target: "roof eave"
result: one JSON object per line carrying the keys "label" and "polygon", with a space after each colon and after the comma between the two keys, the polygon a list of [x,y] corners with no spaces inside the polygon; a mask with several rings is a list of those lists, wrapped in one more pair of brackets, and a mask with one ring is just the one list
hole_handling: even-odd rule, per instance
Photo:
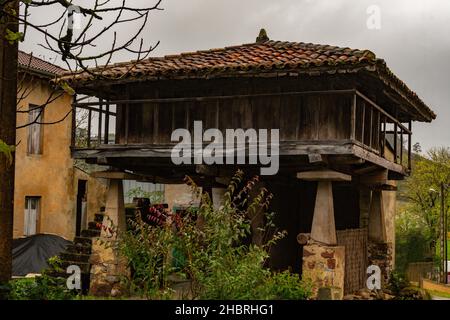
{"label": "roof eave", "polygon": [[27,66],[20,65],[18,66],[19,72],[21,72],[28,73],[36,75],[49,79],[57,77],[58,75],[53,73],[38,69]]}

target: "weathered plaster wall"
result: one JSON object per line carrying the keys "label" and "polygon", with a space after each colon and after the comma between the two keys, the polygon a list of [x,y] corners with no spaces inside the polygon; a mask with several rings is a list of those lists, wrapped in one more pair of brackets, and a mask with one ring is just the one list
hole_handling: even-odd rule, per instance
{"label": "weathered plaster wall", "polygon": [[73,186],[76,195],[78,180],[87,180],[87,222],[95,220],[94,219],[95,214],[99,212],[101,207],[104,207],[106,202],[106,195],[107,191],[108,183],[106,179],[96,178],[91,177],[88,173],[80,169],[75,167],[74,173]]}
{"label": "weathered plaster wall", "polygon": [[168,205],[170,210],[172,210],[174,206],[184,206],[188,205],[192,203],[198,203],[198,200],[194,199],[192,192],[189,186],[182,184],[166,184],[164,194],[165,201]]}
{"label": "weathered plaster wall", "polygon": [[[68,237],[72,236],[75,223],[74,207],[75,203],[75,193],[73,189],[73,162],[70,155],[70,144],[71,136],[70,131],[71,117],[67,117],[64,121],[57,124],[43,126],[43,153],[39,155],[27,155],[27,142],[28,128],[18,129],[16,140],[18,145],[16,152],[15,196],[14,225],[14,237],[23,237],[25,196],[41,196],[40,216],[38,222],[38,232],[56,234]],[[28,110],[30,104],[40,105],[45,103],[49,96],[51,91],[47,80],[35,78],[25,82],[25,85],[33,89],[20,105],[21,110]],[[70,109],[71,97],[65,94],[45,108],[43,122],[50,122],[62,119]],[[18,126],[28,123],[28,113],[18,113],[17,118]]]}
{"label": "weathered plaster wall", "polygon": [[[88,180],[88,218],[92,217],[104,203],[105,187],[102,183],[90,177],[74,167],[70,152],[71,134],[71,115],[60,123],[43,126],[43,153],[39,155],[27,155],[27,142],[28,128],[18,129],[16,139],[17,146],[16,153],[15,192],[14,225],[14,238],[24,236],[24,212],[26,196],[41,196],[40,216],[37,224],[37,233],[47,233],[56,234],[68,239],[72,240],[75,234],[76,222],[76,209],[77,179]],[[28,110],[30,104],[40,105],[46,102],[51,92],[48,80],[34,78],[23,81],[23,86],[33,88],[26,98],[22,100],[19,107],[23,110]],[[57,121],[65,117],[71,108],[71,96],[66,94],[45,107],[43,122],[49,122]],[[28,124],[28,113],[17,113],[17,126]]]}

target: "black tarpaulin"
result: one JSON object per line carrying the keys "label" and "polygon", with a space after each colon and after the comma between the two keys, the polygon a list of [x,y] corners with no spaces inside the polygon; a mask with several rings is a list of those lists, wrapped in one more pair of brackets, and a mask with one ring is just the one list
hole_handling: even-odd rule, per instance
{"label": "black tarpaulin", "polygon": [[52,257],[57,255],[64,251],[67,246],[71,242],[66,240],[61,237],[55,235],[41,234],[28,237],[16,239],[13,240],[13,263],[12,270],[13,276],[23,276],[32,273],[39,273],[48,267],[47,260]]}

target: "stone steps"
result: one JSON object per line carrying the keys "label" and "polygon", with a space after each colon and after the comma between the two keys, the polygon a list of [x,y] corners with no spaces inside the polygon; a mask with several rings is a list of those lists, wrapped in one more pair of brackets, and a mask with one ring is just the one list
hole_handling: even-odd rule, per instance
{"label": "stone steps", "polygon": [[90,263],[86,262],[72,261],[65,261],[63,260],[61,264],[63,270],[67,270],[68,267],[72,265],[76,265],[80,267],[81,274],[82,273],[86,273],[86,274],[90,273],[90,267],[91,267]]}
{"label": "stone steps", "polygon": [[75,265],[80,266],[82,286],[82,294],[88,294],[90,283],[90,270],[91,268],[90,259],[92,251],[92,239],[100,236],[101,231],[97,226],[98,223],[102,223],[105,211],[105,207],[102,207],[99,212],[95,214],[94,221],[88,222],[88,229],[82,230],[80,236],[75,236],[73,243],[68,245],[65,251],[60,254],[59,257],[62,261],[60,266],[62,271],[53,270],[48,270],[47,274],[53,277],[67,278],[70,275],[65,272],[70,265]]}
{"label": "stone steps", "polygon": [[82,230],[81,233],[81,237],[89,238],[93,238],[98,237],[100,236],[101,232],[100,230],[94,230],[88,229],[86,230]]}
{"label": "stone steps", "polygon": [[93,222],[89,222],[88,225],[88,230],[100,230],[100,225],[98,228],[97,225],[102,222],[98,222],[92,221]]}
{"label": "stone steps", "polygon": [[92,238],[88,237],[76,236],[74,239],[74,243],[77,244],[88,245],[92,245]]}
{"label": "stone steps", "polygon": [[105,214],[101,212],[97,213],[96,213],[94,217],[94,222],[98,223],[102,223],[103,221],[103,217],[104,219]]}
{"label": "stone steps", "polygon": [[91,245],[89,244],[84,245],[80,243],[74,244],[76,243],[72,244],[71,244],[66,247],[66,251],[65,252],[69,253],[73,253],[89,255],[91,254]]}
{"label": "stone steps", "polygon": [[68,252],[67,251],[60,254],[60,256],[61,260],[66,261],[73,261],[77,262],[88,263],[89,262],[90,254],[76,253],[74,253]]}

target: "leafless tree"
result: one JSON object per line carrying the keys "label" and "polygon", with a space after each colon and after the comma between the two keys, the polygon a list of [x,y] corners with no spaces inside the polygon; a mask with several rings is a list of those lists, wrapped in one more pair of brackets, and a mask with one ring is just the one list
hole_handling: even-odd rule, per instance
{"label": "leafless tree", "polygon": [[[44,40],[40,45],[53,54],[60,56],[66,68],[75,75],[79,72],[87,72],[94,78],[106,78],[104,71],[114,59],[114,55],[124,51],[135,55],[135,64],[146,58],[158,44],[145,44],[142,35],[148,24],[152,12],[160,10],[161,0],[149,0],[150,5],[146,7],[133,7],[134,0],[129,0],[0,0],[0,140],[9,145],[15,145],[16,113],[27,113],[31,110],[23,110],[17,107],[30,93],[33,88],[25,85],[25,79],[17,79],[18,42],[23,41],[31,29],[43,36]],[[14,173],[14,160],[11,166],[7,158],[0,154],[0,283],[9,280],[11,275],[11,250],[13,218]],[[41,112],[64,93],[74,94],[73,90],[67,82],[58,82],[59,87],[54,90],[42,105],[36,106]],[[43,23],[36,22],[36,10],[47,9],[58,12],[57,17]],[[74,15],[80,15],[84,18],[79,26],[74,26]],[[105,50],[98,49],[103,42],[112,44]],[[39,116],[36,119],[19,127],[22,128],[38,122]],[[40,124],[51,124],[63,121],[68,115],[54,122],[43,122]],[[126,37],[119,37],[120,30],[126,32]],[[128,72],[132,70],[135,65],[130,65]],[[96,67],[95,72],[89,68]],[[136,30],[130,33],[133,26]]]}

